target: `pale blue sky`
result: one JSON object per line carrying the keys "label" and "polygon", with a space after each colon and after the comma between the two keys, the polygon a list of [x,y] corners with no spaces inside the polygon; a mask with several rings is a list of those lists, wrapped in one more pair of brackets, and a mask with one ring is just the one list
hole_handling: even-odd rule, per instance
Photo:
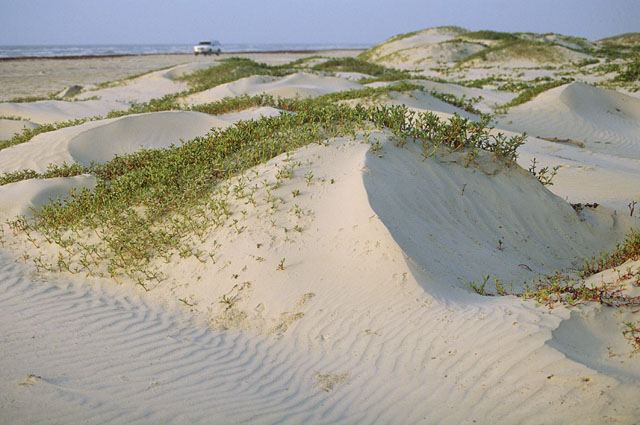
{"label": "pale blue sky", "polygon": [[640,32],[640,0],[397,0],[393,1],[373,0],[224,0],[0,0],[0,45],[27,44],[138,44],[189,43],[202,39],[217,39],[224,43],[377,43],[397,34],[439,25],[458,25],[472,30],[485,29],[508,31],[553,32],[585,37],[594,40],[626,32]]}

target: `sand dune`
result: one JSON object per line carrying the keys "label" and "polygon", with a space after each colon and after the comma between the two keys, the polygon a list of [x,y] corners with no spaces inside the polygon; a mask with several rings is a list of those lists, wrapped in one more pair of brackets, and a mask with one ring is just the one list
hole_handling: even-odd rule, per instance
{"label": "sand dune", "polygon": [[555,88],[541,94],[531,101],[510,109],[507,115],[498,121],[500,127],[516,131],[525,131],[532,136],[565,139],[570,139],[583,143],[587,150],[605,154],[629,158],[640,159],[640,100],[617,92],[593,87],[583,83],[573,83]]}
{"label": "sand dune", "polygon": [[298,73],[280,78],[265,76],[255,76],[244,78],[234,82],[220,85],[208,90],[188,96],[184,101],[188,104],[195,104],[213,102],[226,97],[234,97],[242,95],[254,95],[264,93],[274,96],[278,96],[286,98],[298,97],[314,97],[338,91],[363,88],[360,84],[342,78],[321,76],[305,73]]}
{"label": "sand dune", "polygon": [[27,120],[18,120],[0,119],[0,140],[7,140],[12,138],[15,133],[21,133],[25,129],[31,129],[39,126],[37,124]]}
{"label": "sand dune", "polygon": [[80,125],[38,135],[28,142],[0,151],[0,172],[8,172],[24,169],[32,169],[39,172],[45,171],[49,164],[57,164],[77,162],[87,166],[92,162],[106,162],[115,156],[135,152],[142,147],[147,149],[166,147],[206,134],[212,127],[228,127],[230,123],[207,114],[183,111],[169,111],[132,115],[112,119],[90,122]]}
{"label": "sand dune", "polygon": [[[560,198],[543,188],[537,180],[518,168],[505,168],[496,163],[489,153],[479,158],[475,167],[464,168],[465,155],[452,154],[443,156],[439,161],[420,161],[420,149],[415,145],[380,159],[370,154],[366,165],[370,171],[364,176],[369,198],[373,208],[406,254],[434,280],[444,285],[440,290],[428,283],[427,293],[433,294],[439,292],[453,297],[452,284],[456,280],[462,289],[468,290],[468,283],[476,279],[480,269],[514,284],[530,281],[532,272],[520,265],[525,264],[536,274],[548,274],[563,267],[581,265],[580,259],[593,255],[593,247],[600,244],[610,245],[619,239],[629,223],[623,219],[615,219],[613,211],[597,210],[587,217],[579,218],[571,207]],[[501,251],[498,246],[499,239],[506,248]]]}
{"label": "sand dune", "polygon": [[511,33],[499,33],[492,31],[482,31],[470,32],[460,27],[436,27],[399,35],[369,49],[359,56],[365,59],[407,69],[420,68],[424,70],[439,64],[464,61],[465,65],[480,66],[496,66],[512,68],[519,67],[537,67],[543,64],[551,64],[575,62],[592,57],[589,53],[594,45],[586,40],[555,34]]}
{"label": "sand dune", "polygon": [[507,103],[517,96],[515,93],[503,92],[497,90],[485,89],[481,89],[462,86],[454,84],[448,84],[425,80],[414,80],[413,83],[424,86],[428,91],[435,90],[436,92],[450,94],[460,98],[464,96],[468,99],[479,99],[479,102],[474,102],[474,106],[482,113],[491,114],[493,113],[496,105]]}
{"label": "sand dune", "polygon": [[[598,423],[611,414],[628,423],[639,414],[635,400],[640,394],[638,383],[621,377],[620,359],[600,356],[601,366],[582,359],[607,350],[598,343],[573,348],[574,317],[567,308],[549,309],[511,297],[479,297],[464,282],[485,272],[512,279],[526,279],[531,272],[517,266],[522,261],[543,274],[575,255],[590,254],[601,242],[612,243],[625,226],[610,215],[596,212],[582,221],[571,208],[529,176],[482,156],[477,167],[463,168],[458,154],[422,160],[415,144],[398,149],[377,133],[384,146],[379,159],[362,142],[343,139],[326,146],[309,146],[292,157],[303,164],[273,194],[285,202],[275,214],[262,203],[248,212],[243,233],[223,227],[202,244],[210,247],[214,239],[224,246],[214,266],[184,260],[166,267],[172,278],[139,298],[134,288],[95,281],[96,288],[54,280],[44,286],[4,256],[0,319],[20,317],[20,324],[4,331],[10,340],[2,348],[11,372],[1,378],[2,393],[9,394],[0,418],[12,422],[45,423],[52,416],[68,422],[208,422],[295,423],[323,422],[464,423]],[[228,331],[206,330],[174,313],[178,297],[189,301],[192,314]],[[272,180],[286,158],[281,156],[262,166],[244,179]],[[233,294],[237,301],[230,310],[218,302],[221,294]],[[230,199],[234,217],[246,206],[242,199]],[[294,202],[305,212],[299,219],[288,210]],[[302,233],[281,231],[298,223]],[[505,251],[497,250],[496,238],[504,238]],[[286,257],[285,270],[275,270],[280,258]],[[151,297],[165,304],[164,310],[147,301]],[[308,187],[303,176],[310,171],[315,175]],[[276,227],[264,226],[267,216],[276,220]],[[55,317],[42,328],[40,316]],[[44,349],[50,354],[42,360],[35,355]],[[638,368],[638,357],[624,359]],[[297,187],[301,194],[293,200],[290,192]]]}
{"label": "sand dune", "polygon": [[[520,148],[518,162],[523,168],[527,169],[531,166],[531,162],[535,157],[538,163],[537,168],[547,167],[551,168],[556,166],[560,167],[550,189],[554,193],[572,203],[592,203],[596,202],[616,210],[619,214],[628,215],[629,211],[628,205],[631,201],[640,199],[640,159],[622,158],[609,153],[602,153],[594,152],[569,143],[558,143],[532,137],[529,137],[524,145]],[[505,134],[512,135],[511,131]]]}
{"label": "sand dune", "polygon": [[446,43],[457,37],[463,30],[455,28],[442,27],[440,28],[432,28],[394,37],[364,52],[362,56],[369,60],[383,62],[400,66],[405,64],[414,66],[423,62],[434,63],[439,61],[452,62],[484,48],[480,44],[462,43]]}
{"label": "sand dune", "polygon": [[14,116],[23,118],[27,118],[32,122],[39,124],[51,123],[88,117],[101,116],[106,116],[108,112],[115,110],[123,110],[128,109],[129,105],[123,102],[117,101],[88,100],[79,102],[52,100],[47,100],[28,103],[0,103],[0,116]]}
{"label": "sand dune", "polygon": [[370,99],[356,99],[343,102],[352,106],[359,103],[366,104],[383,104],[388,106],[395,105],[405,105],[409,108],[417,112],[431,111],[443,119],[447,119],[454,114],[473,120],[478,120],[478,116],[456,107],[420,90],[415,90],[411,92],[392,92]]}
{"label": "sand dune", "polygon": [[77,176],[69,178],[55,178],[42,180],[38,179],[33,179],[22,181],[0,186],[0,218],[5,219],[13,219],[18,215],[31,216],[33,209],[37,209],[53,200],[68,198],[71,189],[80,190],[83,188],[90,189],[94,188],[96,184],[96,178],[93,176]]}

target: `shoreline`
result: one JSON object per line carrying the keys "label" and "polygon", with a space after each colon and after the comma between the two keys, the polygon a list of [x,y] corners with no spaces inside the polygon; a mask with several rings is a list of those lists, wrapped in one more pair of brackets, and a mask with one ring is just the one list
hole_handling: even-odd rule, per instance
{"label": "shoreline", "polygon": [[[53,56],[33,56],[11,57],[0,57],[0,62],[5,62],[29,60],[57,60],[92,59],[105,59],[127,57],[167,56],[166,55],[174,56],[187,55],[196,56],[192,53],[181,52],[183,53],[157,53],[135,54],[122,54],[100,55],[75,55]],[[221,52],[222,55],[235,54],[304,54],[339,51],[342,52],[351,52],[362,51],[366,49],[306,49],[304,50],[284,50],[262,51],[225,51]],[[206,55],[203,57],[211,57],[213,58],[219,55]]]}

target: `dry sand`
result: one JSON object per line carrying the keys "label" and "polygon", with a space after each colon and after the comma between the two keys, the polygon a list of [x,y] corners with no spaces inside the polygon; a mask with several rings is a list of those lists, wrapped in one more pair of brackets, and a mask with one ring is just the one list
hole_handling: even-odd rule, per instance
{"label": "dry sand", "polygon": [[[229,195],[229,208],[243,228],[223,227],[209,233],[197,248],[217,252],[215,265],[189,258],[158,266],[169,278],[147,292],[131,284],[116,285],[112,280],[37,272],[21,255],[36,253],[29,245],[7,241],[0,260],[0,423],[117,423],[278,423],[573,424],[636,423],[640,413],[640,357],[622,337],[622,322],[636,319],[632,313],[594,306],[549,308],[514,297],[481,297],[468,286],[488,274],[514,284],[516,290],[535,277],[577,267],[584,258],[613,247],[631,226],[640,227],[640,220],[625,211],[627,201],[640,198],[636,106],[628,97],[574,85],[560,87],[510,113],[494,132],[534,128],[533,136],[609,137],[606,151],[587,141],[582,147],[529,137],[521,151],[520,164],[525,168],[534,156],[544,165],[562,165],[553,186],[545,187],[518,166],[507,167],[482,153],[474,166],[465,167],[463,154],[436,155],[424,160],[417,144],[398,149],[384,131],[371,133],[382,149],[375,153],[362,138],[342,138],[279,156],[226,183],[231,187],[256,187],[255,199],[279,198],[277,210],[265,201],[250,206],[242,196]],[[239,120],[280,113],[271,107],[214,117],[192,112],[162,112],[93,122],[41,135],[29,142],[0,152],[0,170],[46,169],[47,163],[105,161],[116,155],[143,147],[163,147]],[[312,96],[361,86],[345,78],[299,74],[280,79],[253,77],[212,89],[190,99],[194,103],[226,96],[269,92],[290,96]],[[39,205],[73,187],[92,187],[96,182],[89,176],[70,179],[29,180],[0,187],[0,213],[3,218]],[[104,91],[104,102],[117,102],[116,96],[152,96],[170,90],[176,68],[152,74]],[[444,117],[459,110],[428,95],[391,93],[382,103],[405,103],[416,111],[431,110]],[[512,94],[439,85],[437,90],[485,97],[483,108]],[[597,202],[604,205],[578,215],[565,200]],[[291,164],[297,164],[290,179],[275,188],[276,174]],[[593,283],[619,275],[611,270],[592,277]],[[290,61],[289,56],[271,55],[271,62]],[[625,117],[606,112],[623,105]],[[638,272],[640,261],[622,266]],[[49,105],[32,106],[47,115]],[[219,301],[223,296],[234,301],[231,307]],[[562,122],[569,133],[556,134]]]}

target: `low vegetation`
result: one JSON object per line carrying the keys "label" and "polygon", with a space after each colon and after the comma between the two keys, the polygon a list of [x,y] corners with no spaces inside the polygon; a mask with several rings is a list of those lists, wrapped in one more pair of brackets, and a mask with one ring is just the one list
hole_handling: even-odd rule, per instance
{"label": "low vegetation", "polygon": [[[551,308],[557,305],[575,306],[587,303],[597,303],[609,307],[629,310],[635,312],[640,310],[640,296],[630,296],[626,294],[624,282],[631,281],[633,285],[640,287],[640,270],[632,271],[629,267],[625,270],[619,270],[617,280],[612,282],[605,282],[595,285],[585,283],[585,279],[605,270],[618,268],[630,260],[635,261],[640,260],[640,232],[631,230],[622,242],[617,244],[612,251],[603,253],[586,260],[580,273],[581,279],[572,278],[568,275],[557,272],[548,276],[540,276],[525,287],[523,291],[519,293],[513,291],[513,285],[509,285],[510,290],[498,279],[494,279],[495,294],[489,292],[487,286],[490,280],[490,276],[483,277],[482,283],[473,282],[469,285],[477,293],[484,296],[493,295],[512,295],[525,299],[532,299]],[[635,351],[640,351],[640,334],[636,325],[628,321],[622,334],[632,345]]]}
{"label": "low vegetation", "polygon": [[312,67],[311,69],[315,71],[336,72],[355,72],[374,76],[376,81],[394,81],[411,78],[411,74],[405,71],[401,71],[370,62],[365,61],[361,59],[349,57],[343,58],[333,58]]}
{"label": "low vegetation", "polygon": [[455,106],[465,111],[478,115],[482,114],[474,105],[482,100],[482,97],[476,97],[467,99],[465,95],[459,98],[452,94],[444,93],[439,92],[435,90],[431,90],[429,93],[433,96],[445,102]]}
{"label": "low vegetation", "polygon": [[29,103],[46,100],[56,100],[57,98],[57,93],[49,93],[48,95],[44,96],[32,96],[18,97],[12,98],[2,102],[15,103]]}
{"label": "low vegetation", "polygon": [[541,93],[556,87],[567,84],[571,83],[574,79],[563,79],[558,80],[554,80],[530,87],[521,92],[517,97],[513,99],[509,102],[503,105],[496,109],[496,112],[506,112],[507,109],[527,102],[531,100]]}
{"label": "low vegetation", "polygon": [[623,70],[620,70],[618,75],[614,79],[614,81],[629,82],[633,82],[640,81],[640,55],[638,55],[625,65]]}
{"label": "low vegetation", "polygon": [[[21,218],[11,222],[11,229],[36,245],[47,243],[57,246],[59,257],[55,260],[39,257],[35,260],[37,268],[88,274],[107,274],[117,280],[125,276],[146,288],[163,278],[151,265],[154,259],[163,258],[168,262],[174,254],[185,257],[192,256],[207,262],[206,253],[198,252],[195,242],[204,236],[210,228],[223,225],[230,214],[225,194],[217,187],[220,183],[276,156],[310,143],[324,143],[329,139],[340,136],[355,137],[358,131],[375,127],[391,132],[399,145],[412,141],[422,144],[425,158],[440,150],[467,150],[470,164],[481,149],[493,152],[496,157],[509,162],[514,162],[523,138],[489,135],[488,118],[477,123],[455,116],[449,121],[441,121],[436,115],[429,113],[416,114],[403,106],[350,107],[334,101],[354,96],[357,91],[330,94],[316,99],[275,99],[265,96],[247,101],[269,104],[288,113],[253,121],[242,121],[227,129],[219,130],[172,148],[145,150],[115,158],[106,164],[74,169],[69,166],[60,167],[49,174],[88,172],[99,178],[95,189],[72,192],[67,202],[55,201],[35,212],[32,221]],[[365,93],[375,93],[376,89],[366,89]]]}
{"label": "low vegetation", "polygon": [[[233,57],[220,60],[221,64],[178,77],[177,80],[187,82],[194,92],[203,91],[221,84],[232,82],[239,79],[255,75],[261,75],[279,77],[285,76],[296,72],[291,65],[273,66],[258,62],[245,58]],[[185,92],[180,95],[185,95]]]}

